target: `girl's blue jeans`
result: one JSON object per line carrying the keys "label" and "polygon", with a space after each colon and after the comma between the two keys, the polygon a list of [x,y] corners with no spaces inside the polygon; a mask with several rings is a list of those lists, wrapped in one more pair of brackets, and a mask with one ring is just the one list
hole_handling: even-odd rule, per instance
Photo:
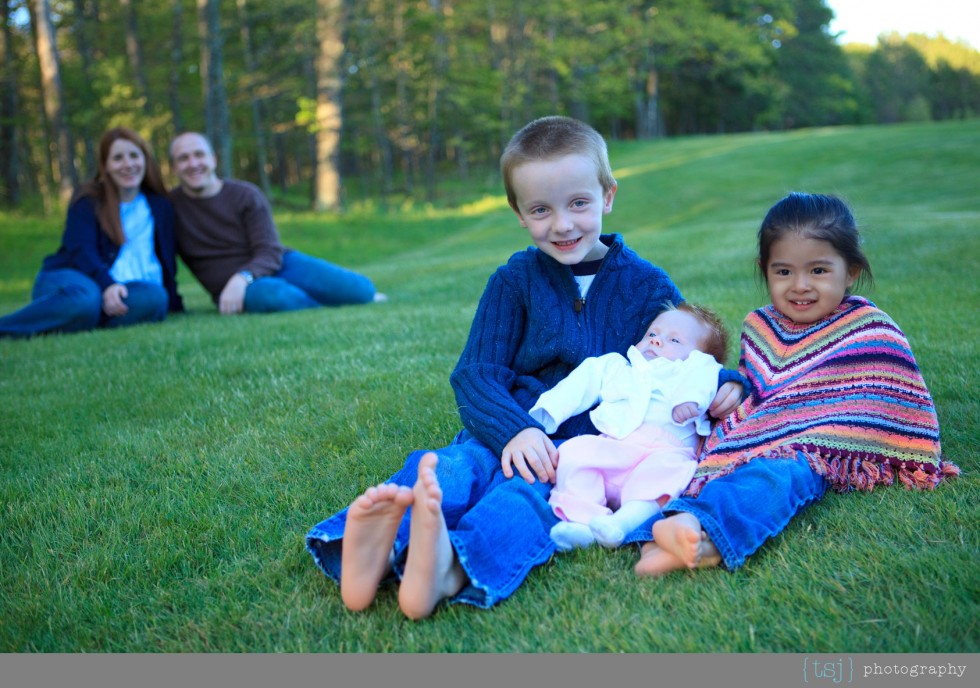
{"label": "girl's blue jeans", "polygon": [[781,533],[795,516],[812,503],[822,498],[827,488],[827,481],[814,471],[805,456],[799,453],[796,459],[776,459],[756,458],[739,467],[729,475],[720,477],[706,483],[697,498],[683,497],[668,502],[663,509],[663,516],[669,516],[673,513],[686,512],[696,517],[721,555],[726,568],[734,569],[743,565],[747,557],[759,549],[767,539]]}
{"label": "girl's blue jeans", "polygon": [[102,327],[119,327],[145,322],[162,321],[167,315],[168,295],[163,286],[153,283],[138,281],[124,283],[129,293],[124,300],[129,310],[124,316],[108,317],[102,311],[102,290],[94,280],[82,272],[72,269],[41,270],[36,279],[30,304],[0,319],[0,336],[25,337],[48,332],[75,332]]}
{"label": "girl's blue jeans", "polygon": [[[470,581],[451,601],[487,608],[511,595],[523,581],[533,567],[545,563],[556,550],[548,532],[558,521],[547,501],[552,485],[548,483],[529,484],[517,474],[511,479],[504,477],[498,457],[484,445],[464,431],[450,446],[435,451],[439,458],[436,474],[443,492],[443,510],[451,542]],[[341,549],[347,513],[346,509],[313,527],[307,536],[307,547],[317,564],[329,577],[339,582],[341,574]],[[406,561],[411,513],[410,507],[401,524],[394,543],[394,576],[401,577]],[[388,482],[408,486],[416,483],[418,463],[425,451],[417,451],[408,456],[403,468],[391,477]]]}
{"label": "girl's blue jeans", "polygon": [[323,306],[370,303],[374,298],[375,288],[371,280],[364,276],[318,258],[312,257],[295,250],[289,250],[284,253],[280,270],[273,275],[256,279],[246,290],[244,306],[246,312],[259,313],[298,310]]}

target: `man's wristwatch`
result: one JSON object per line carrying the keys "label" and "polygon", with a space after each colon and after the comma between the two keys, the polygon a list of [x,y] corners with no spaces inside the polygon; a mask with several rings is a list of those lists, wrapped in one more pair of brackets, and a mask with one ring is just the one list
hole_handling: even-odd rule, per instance
{"label": "man's wristwatch", "polygon": [[252,272],[247,270],[243,270],[238,273],[246,280],[247,285],[251,285],[255,280],[255,278]]}

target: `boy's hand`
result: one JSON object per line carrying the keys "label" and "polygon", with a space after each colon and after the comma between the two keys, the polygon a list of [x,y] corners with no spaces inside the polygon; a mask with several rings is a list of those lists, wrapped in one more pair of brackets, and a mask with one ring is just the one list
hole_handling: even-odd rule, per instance
{"label": "boy's hand", "polygon": [[504,448],[501,457],[501,467],[507,479],[514,477],[514,467],[529,484],[536,483],[535,476],[543,482],[555,483],[555,471],[558,461],[558,451],[549,437],[541,429],[530,427],[524,429],[510,440]]}
{"label": "boy's hand", "polygon": [[725,383],[720,387],[708,409],[711,416],[716,419],[722,419],[728,416],[737,407],[741,400],[744,386],[740,383],[730,381]]}
{"label": "boy's hand", "polygon": [[675,423],[682,424],[689,420],[698,416],[699,414],[698,405],[694,402],[685,402],[674,407],[672,411],[672,418]]}

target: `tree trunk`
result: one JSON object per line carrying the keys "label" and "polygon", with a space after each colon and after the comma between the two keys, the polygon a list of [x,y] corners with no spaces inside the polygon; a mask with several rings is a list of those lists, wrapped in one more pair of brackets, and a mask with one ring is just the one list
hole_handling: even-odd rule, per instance
{"label": "tree trunk", "polygon": [[276,173],[276,181],[279,189],[284,193],[288,190],[288,166],[289,156],[287,150],[284,133],[276,131],[273,135],[274,148],[276,157],[276,163],[274,169]]}
{"label": "tree trunk", "polygon": [[126,50],[132,72],[137,88],[137,96],[143,100],[143,112],[150,115],[151,109],[149,91],[143,61],[141,45],[139,38],[136,6],[134,0],[118,0],[124,12],[125,40]]}
{"label": "tree trunk", "polygon": [[319,211],[340,209],[341,177],[338,164],[341,131],[343,118],[342,108],[343,82],[341,74],[341,62],[344,51],[345,8],[343,0],[317,0],[317,11],[316,28],[318,48],[316,66],[317,95],[316,118],[316,165],[313,209]]}
{"label": "tree trunk", "polygon": [[393,161],[392,148],[389,138],[386,134],[382,109],[382,95],[379,80],[375,69],[370,78],[371,88],[371,103],[372,119],[374,126],[374,132],[375,146],[381,158],[380,173],[380,190],[383,198],[391,194],[393,177]]}
{"label": "tree trunk", "polygon": [[396,97],[396,144],[401,156],[403,178],[406,191],[410,194],[414,190],[415,159],[417,148],[413,141],[410,117],[410,104],[408,100],[408,74],[405,68],[406,61],[403,57],[408,43],[406,38],[405,19],[405,5],[401,0],[397,0],[393,11],[396,54],[401,58],[397,60],[395,83]]}
{"label": "tree trunk", "polygon": [[66,125],[64,113],[64,96],[60,72],[60,62],[48,0],[31,0],[31,17],[34,28],[35,43],[40,67],[42,92],[45,112],[50,132],[50,140],[57,162],[59,198],[65,202],[69,200],[78,181],[73,159],[73,147],[70,133]]}
{"label": "tree trunk", "polygon": [[[379,30],[377,17],[385,17],[386,22],[392,21],[385,15],[389,13],[390,0],[376,0],[365,5],[354,5],[362,16],[351,16],[348,21],[351,31],[358,31],[355,37],[360,53],[372,55],[367,66],[367,81],[370,94],[370,104],[372,135],[374,146],[374,152],[370,154],[371,163],[368,168],[373,175],[374,190],[383,206],[393,189],[394,171],[394,151],[385,113],[386,97],[382,80],[388,76],[384,44],[391,24],[385,24],[383,29]],[[364,17],[371,17],[373,21],[365,21]]]}
{"label": "tree trunk", "polygon": [[663,125],[660,118],[659,107],[659,76],[655,67],[655,58],[651,48],[645,55],[637,69],[635,80],[635,92],[634,90],[637,139],[644,139],[657,138],[663,136]]}
{"label": "tree trunk", "polygon": [[201,39],[201,70],[202,84],[204,91],[206,135],[211,142],[217,155],[217,167],[218,177],[231,177],[232,153],[229,113],[223,71],[223,41],[220,20],[220,0],[197,0],[199,28]]}
{"label": "tree trunk", "polygon": [[169,72],[169,99],[174,135],[181,134],[184,130],[183,114],[180,99],[181,86],[180,81],[180,71],[183,64],[183,2],[174,2],[172,6],[171,33],[171,62]]}
{"label": "tree trunk", "polygon": [[0,196],[7,207],[13,207],[19,204],[21,195],[19,180],[19,162],[17,152],[17,129],[15,121],[18,101],[16,65],[9,22],[10,4],[4,1],[0,6],[0,20],[3,24],[0,28],[0,58],[2,65],[0,72],[0,182],[3,186]]}
{"label": "tree trunk", "polygon": [[[86,102],[93,102],[95,98],[94,91],[91,87],[95,80],[93,74],[93,67],[95,60],[91,38],[92,34],[92,25],[98,22],[97,9],[94,2],[81,0],[74,3],[75,33],[83,77],[83,90],[82,95]],[[101,122],[96,124],[93,117],[94,113],[89,110],[89,115],[81,126],[81,133],[84,150],[82,168],[85,172],[93,175],[97,167],[95,144],[99,137],[98,128],[102,126]]]}
{"label": "tree trunk", "polygon": [[446,34],[446,12],[452,9],[443,7],[443,0],[429,0],[430,8],[436,16],[436,34],[434,43],[433,72],[429,87],[428,108],[429,142],[426,161],[426,195],[430,202],[435,199],[436,173],[436,162],[442,148],[442,132],[439,120],[442,106],[444,85],[448,68],[448,42]]}
{"label": "tree trunk", "polygon": [[[505,66],[509,28],[506,22],[498,20],[494,1],[490,0],[487,5],[491,70],[495,75],[505,73]],[[497,102],[499,107],[499,121],[501,125],[498,130],[498,141],[494,142],[489,153],[490,160],[498,157],[507,143],[512,133],[512,110],[510,101],[505,92],[507,80],[505,75],[501,80],[502,86]]]}
{"label": "tree trunk", "polygon": [[251,110],[253,133],[256,149],[256,162],[258,169],[258,177],[259,185],[266,194],[270,194],[271,186],[267,168],[267,159],[264,115],[261,101],[257,98],[254,82],[258,72],[256,68],[252,47],[251,30],[246,5],[248,0],[237,0],[237,5],[239,12],[240,33],[241,37]]}

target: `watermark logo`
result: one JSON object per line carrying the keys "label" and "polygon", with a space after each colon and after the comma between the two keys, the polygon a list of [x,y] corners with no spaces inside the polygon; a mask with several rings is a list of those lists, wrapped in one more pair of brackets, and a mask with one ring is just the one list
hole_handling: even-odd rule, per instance
{"label": "watermark logo", "polygon": [[804,659],[803,674],[804,683],[831,683],[835,684],[846,683],[853,683],[853,657],[839,657],[830,661],[820,658],[812,658],[807,655]]}
{"label": "watermark logo", "polygon": [[863,666],[863,674],[864,678],[885,677],[906,677],[915,678],[926,676],[941,678],[948,677],[963,678],[967,665],[941,664],[881,664],[874,662]]}

